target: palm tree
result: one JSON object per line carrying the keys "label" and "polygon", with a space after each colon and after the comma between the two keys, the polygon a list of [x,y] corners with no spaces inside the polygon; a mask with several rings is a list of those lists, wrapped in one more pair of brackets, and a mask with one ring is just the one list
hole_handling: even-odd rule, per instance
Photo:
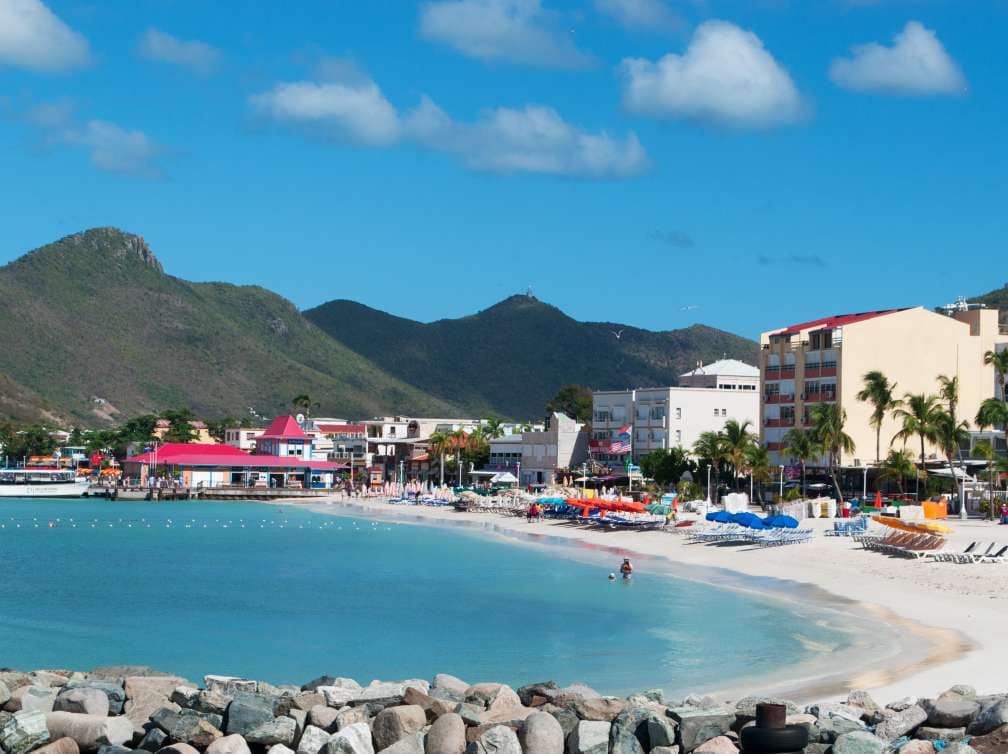
{"label": "palm tree", "polygon": [[[903,399],[894,410],[894,415],[902,424],[901,428],[894,436],[893,440],[899,439],[905,444],[908,439],[917,436],[920,441],[920,467],[923,471],[925,467],[925,441],[936,442],[937,438],[935,423],[937,412],[941,410],[936,396],[931,395],[907,393]],[[917,478],[916,493],[919,501],[920,474]]]}
{"label": "palm tree", "polygon": [[943,375],[938,375],[937,380],[939,387],[939,394],[940,398],[946,401],[948,413],[954,421],[956,418],[956,411],[959,395],[959,383],[958,376],[950,377]]}
{"label": "palm tree", "polygon": [[892,448],[889,452],[888,456],[881,465],[881,478],[890,478],[896,480],[901,494],[905,492],[904,479],[917,475],[918,471],[912,458],[905,449],[899,450]]}
{"label": "palm tree", "polygon": [[763,485],[772,477],[772,466],[769,452],[765,445],[753,441],[747,449],[745,456],[745,464],[751,478],[758,486],[760,499],[763,499],[762,491]]}
{"label": "palm tree", "polygon": [[881,371],[873,370],[866,373],[862,378],[864,387],[856,396],[857,400],[872,403],[873,409],[870,420],[870,425],[876,430],[876,464],[880,463],[880,437],[882,424],[887,413],[895,407],[897,403],[895,396],[896,382],[890,383],[888,379]]}
{"label": "palm tree", "polygon": [[788,431],[783,437],[784,448],[782,453],[800,464],[802,493],[803,499],[806,495],[806,463],[822,455],[822,450],[815,438],[803,428],[797,427]]}
{"label": "palm tree", "polygon": [[[700,434],[694,444],[693,449],[694,455],[708,463],[715,472],[714,477],[714,483],[717,484],[721,463],[726,460],[726,454],[723,435],[713,431],[707,431]],[[708,488],[708,500],[715,500]]]}
{"label": "palm tree", "polygon": [[987,351],[984,355],[984,364],[993,366],[996,375],[1000,389],[1001,400],[1008,403],[1008,394],[1006,394],[1006,381],[1008,381],[1008,348],[1000,351],[995,350]]}
{"label": "palm tree", "polygon": [[964,501],[965,467],[963,471],[963,476],[961,480],[956,475],[952,458],[959,455],[963,443],[969,442],[970,437],[968,423],[964,421],[956,421],[952,413],[940,407],[935,414],[934,422],[936,443],[945,455],[947,460],[949,471],[952,477],[956,492],[963,505]]}
{"label": "palm tree", "polygon": [[305,414],[306,422],[310,420],[310,413],[313,406],[318,406],[318,402],[313,402],[309,395],[305,394],[299,394],[292,399],[292,405],[297,412],[299,410]]}
{"label": "palm tree", "polygon": [[993,444],[990,440],[984,439],[976,442],[973,448],[973,455],[979,458],[983,458],[987,463],[989,492],[988,499],[988,513],[991,519],[994,520],[993,499],[995,450]]}
{"label": "palm tree", "polygon": [[480,428],[484,436],[488,439],[494,439],[503,436],[504,432],[503,422],[499,419],[494,417],[489,417]]}
{"label": "palm tree", "polygon": [[1008,404],[997,398],[988,398],[983,401],[978,410],[975,421],[981,431],[988,427],[995,427],[1008,425]]}
{"label": "palm tree", "polygon": [[812,422],[812,433],[818,444],[823,448],[827,456],[830,475],[840,503],[843,499],[836,471],[843,453],[849,454],[854,452],[855,446],[853,439],[845,432],[844,426],[846,422],[846,411],[840,408],[834,403],[822,403],[814,406],[811,414]]}
{"label": "palm tree", "polygon": [[739,475],[745,468],[746,455],[750,447],[756,443],[756,437],[750,430],[752,423],[748,420],[741,422],[735,419],[729,419],[725,424],[720,434],[725,457],[731,463],[736,483],[736,492],[739,488]]}
{"label": "palm tree", "polygon": [[444,486],[444,463],[448,445],[448,437],[446,433],[442,432],[433,432],[428,439],[429,456],[440,459],[440,485]]}

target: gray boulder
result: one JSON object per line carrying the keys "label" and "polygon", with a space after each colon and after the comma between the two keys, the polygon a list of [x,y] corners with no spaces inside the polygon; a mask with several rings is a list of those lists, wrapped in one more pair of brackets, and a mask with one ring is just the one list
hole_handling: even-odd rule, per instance
{"label": "gray boulder", "polygon": [[772,704],[781,704],[785,706],[787,710],[787,714],[797,714],[804,710],[796,703],[789,700],[780,698],[763,696],[749,696],[741,699],[736,703],[735,708],[736,715],[742,718],[749,719],[755,719],[756,715],[756,706],[763,703]]}
{"label": "gray boulder", "polygon": [[372,726],[372,732],[377,752],[385,749],[404,737],[418,731],[426,725],[426,714],[423,708],[417,705],[401,705],[386,708],[375,717]]}
{"label": "gray boulder", "polygon": [[975,700],[977,696],[977,693],[975,687],[965,684],[958,684],[951,687],[943,694],[955,694],[966,699]]}
{"label": "gray boulder", "polygon": [[3,680],[0,680],[0,707],[7,703],[11,696],[11,693],[9,688]]}
{"label": "gray boulder", "polygon": [[328,741],[331,735],[321,728],[310,725],[304,729],[297,747],[297,754],[317,754]]}
{"label": "gray boulder", "polygon": [[337,721],[339,714],[339,710],[325,705],[317,705],[308,710],[308,721],[311,725],[322,729],[331,733],[337,730]]}
{"label": "gray boulder", "polygon": [[[425,754],[462,754],[466,747],[466,727],[461,717],[456,713],[450,712],[442,715],[436,719],[426,736],[425,743]],[[436,683],[438,677],[434,677]]]}
{"label": "gray boulder", "polygon": [[523,705],[530,707],[539,705],[553,700],[556,696],[558,691],[558,687],[556,683],[552,681],[547,681],[527,685],[520,687],[516,691]]}
{"label": "gray boulder", "polygon": [[341,707],[347,704],[361,691],[361,687],[355,680],[347,678],[331,678],[329,683],[321,686],[316,687],[316,691],[321,692],[324,696],[326,700],[326,704],[333,707]]}
{"label": "gray boulder", "polygon": [[337,731],[342,730],[347,727],[354,724],[368,721],[365,707],[348,707],[338,709],[335,723]]}
{"label": "gray boulder", "polygon": [[174,743],[160,749],[156,754],[199,754],[197,750],[192,746],[186,743],[178,742],[179,743]]}
{"label": "gray boulder", "polygon": [[296,754],[293,750],[286,746],[282,744],[275,744],[267,750],[267,754]]}
{"label": "gray boulder", "polygon": [[522,749],[516,734],[511,728],[503,725],[496,725],[481,734],[478,739],[469,745],[466,750],[467,754],[522,754]]}
{"label": "gray boulder", "polygon": [[151,726],[146,730],[136,749],[151,752],[156,752],[166,745],[168,738],[165,732],[155,726]]}
{"label": "gray boulder", "polygon": [[233,701],[233,697],[216,690],[201,690],[196,695],[187,706],[199,712],[212,714],[225,715],[231,702]]}
{"label": "gray boulder", "polygon": [[612,722],[627,707],[624,700],[608,697],[583,698],[579,697],[574,699],[568,706],[583,720]]}
{"label": "gray boulder", "polygon": [[963,742],[954,742],[945,747],[942,754],[979,754],[977,750],[971,746]]}
{"label": "gray boulder", "polygon": [[678,725],[678,743],[683,752],[689,753],[702,743],[708,740],[727,733],[735,721],[735,713],[734,709],[724,707],[716,708],[701,708],[690,706],[686,706],[671,709],[667,712]]}
{"label": "gray boulder", "polygon": [[647,723],[648,743],[652,750],[656,747],[670,747],[676,745],[677,736],[676,729],[677,727],[675,721],[666,715],[655,712],[648,716]]}
{"label": "gray boulder", "polygon": [[65,689],[78,688],[95,688],[103,692],[108,696],[109,702],[109,714],[116,715],[122,714],[126,699],[125,690],[121,682],[97,679],[70,679],[64,686]]}
{"label": "gray boulder", "polygon": [[102,745],[97,749],[97,754],[132,754],[133,750],[125,746],[113,745]]}
{"label": "gray boulder", "polygon": [[291,717],[283,716],[270,719],[248,729],[243,736],[249,744],[258,744],[264,746],[270,746],[278,743],[287,746],[293,745],[296,735],[296,721]]}
{"label": "gray boulder", "polygon": [[816,718],[820,742],[831,745],[839,736],[854,732],[862,732],[866,730],[865,723],[859,719],[853,720],[848,717],[840,715],[828,715]]}
{"label": "gray boulder", "polygon": [[242,735],[247,738],[246,733],[258,726],[268,723],[274,719],[274,714],[272,700],[260,695],[240,692],[235,694],[227,709],[227,720],[226,733]]}
{"label": "gray boulder", "polygon": [[648,729],[648,721],[653,712],[649,708],[635,707],[623,711],[613,720],[610,732],[610,754],[645,754],[650,748]]}
{"label": "gray boulder", "polygon": [[608,754],[611,723],[604,721],[579,721],[578,726],[569,734],[567,742],[567,749],[570,754]]}
{"label": "gray boulder", "polygon": [[233,676],[213,675],[206,675],[204,678],[204,688],[208,690],[213,690],[232,695],[239,692],[244,693],[255,694],[258,690],[258,685],[256,681]]}
{"label": "gray boulder", "polygon": [[393,744],[382,751],[386,754],[424,754],[424,734],[419,731],[400,739]]}
{"label": "gray boulder", "polygon": [[[678,745],[674,745],[672,746],[657,746],[652,748],[650,754],[680,754],[680,749]],[[807,751],[806,749],[806,754],[811,754]]]}
{"label": "gray boulder", "polygon": [[875,728],[875,735],[880,738],[891,741],[909,733],[928,720],[928,714],[920,705],[913,705],[902,711],[889,713]]}
{"label": "gray boulder", "polygon": [[966,727],[950,728],[946,728],[925,726],[921,726],[917,730],[915,734],[917,738],[929,741],[942,741],[949,743],[959,741],[964,739],[966,734]]}
{"label": "gray boulder", "polygon": [[246,741],[240,735],[232,734],[233,735],[224,736],[213,741],[207,748],[205,754],[251,754],[250,749]]}
{"label": "gray boulder", "polygon": [[132,740],[134,732],[133,724],[126,717],[105,717],[67,712],[51,712],[45,715],[45,723],[51,737],[56,738],[68,737],[74,739],[82,751],[96,751],[102,745],[122,745]]}
{"label": "gray boulder", "polygon": [[107,716],[109,712],[109,700],[107,695],[98,689],[92,688],[71,688],[63,691],[56,698],[52,707],[52,711],[64,711],[103,716]]}
{"label": "gray boulder", "polygon": [[23,754],[46,743],[51,736],[46,723],[46,717],[44,713],[35,711],[19,711],[10,716],[0,729],[0,748],[8,754]]}
{"label": "gray boulder", "polygon": [[563,754],[565,741],[563,730],[557,720],[552,715],[542,712],[535,712],[525,719],[519,729],[518,736],[522,751],[526,754]]}
{"label": "gray boulder", "polygon": [[17,702],[19,711],[51,712],[60,689],[47,686],[35,685],[29,685],[17,689],[13,692],[11,702]]}
{"label": "gray boulder", "polygon": [[430,690],[432,694],[437,691],[446,691],[463,698],[470,685],[464,681],[454,676],[447,674],[437,674],[434,678]]}
{"label": "gray boulder", "polygon": [[189,709],[176,711],[166,707],[155,711],[150,716],[150,721],[164,732],[171,741],[188,743],[198,749],[205,749],[214,741],[224,736],[222,731],[223,723],[221,716],[201,713]]}
{"label": "gray boulder", "polygon": [[983,706],[979,713],[968,727],[967,732],[971,735],[984,735],[1008,723],[1008,700],[1001,700],[987,706]]}
{"label": "gray boulder", "polygon": [[928,726],[952,728],[968,726],[979,713],[981,708],[977,702],[954,694],[940,696],[936,699],[923,699],[918,703],[925,711],[927,715],[927,722]]}
{"label": "gray boulder", "polygon": [[375,754],[370,727],[364,721],[348,726],[330,737],[323,750],[323,754]]}
{"label": "gray boulder", "polygon": [[882,754],[888,749],[888,742],[865,731],[858,731],[840,735],[833,744],[832,749],[833,754]]}

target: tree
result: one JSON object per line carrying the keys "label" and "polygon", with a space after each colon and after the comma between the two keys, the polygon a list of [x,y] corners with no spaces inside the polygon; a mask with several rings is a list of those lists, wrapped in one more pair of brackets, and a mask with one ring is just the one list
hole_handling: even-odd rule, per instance
{"label": "tree", "polygon": [[685,471],[689,471],[694,477],[698,471],[696,462],[689,458],[684,450],[678,447],[667,449],[658,449],[640,457],[640,466],[643,475],[654,479],[656,483],[664,487],[677,483]]}
{"label": "tree", "polygon": [[[907,393],[894,410],[894,415],[901,424],[901,428],[894,436],[893,440],[899,439],[905,444],[907,440],[913,437],[919,438],[920,444],[920,467],[923,471],[925,467],[925,441],[936,442],[937,438],[935,422],[937,414],[941,409],[936,396],[931,395]],[[920,500],[920,475],[917,479],[916,494]]]}
{"label": "tree", "polygon": [[428,453],[431,458],[436,458],[440,460],[440,484],[444,486],[444,475],[445,457],[449,443],[447,434],[443,432],[434,432],[428,439]]}
{"label": "tree", "polygon": [[238,426],[238,421],[230,417],[225,418],[216,420],[208,420],[206,423],[208,433],[219,442],[223,442],[228,428],[234,427]]}
{"label": "tree", "polygon": [[984,459],[987,463],[989,492],[988,497],[988,514],[991,520],[995,520],[993,497],[994,483],[994,470],[995,452],[993,444],[990,440],[984,439],[975,443],[973,450],[973,456]]}
{"label": "tree", "polygon": [[945,455],[956,492],[960,500],[964,502],[965,470],[964,468],[962,480],[956,475],[953,463],[953,458],[959,455],[962,445],[969,442],[970,437],[968,424],[964,421],[957,421],[951,412],[943,408],[939,408],[934,416],[935,442]]}
{"label": "tree", "polygon": [[904,480],[911,477],[916,477],[918,473],[915,463],[909,454],[905,449],[899,449],[891,448],[887,457],[881,465],[880,478],[888,478],[896,480],[901,494],[905,493]]}
{"label": "tree", "polygon": [[485,422],[479,429],[482,430],[482,434],[489,439],[494,439],[503,436],[504,432],[503,422],[499,419],[491,416]]}
{"label": "tree", "polygon": [[959,383],[958,376],[951,377],[944,375],[938,375],[937,380],[939,387],[939,397],[947,402],[947,410],[954,423],[956,419],[956,412],[959,396]]}
{"label": "tree", "polygon": [[802,497],[806,497],[807,493],[806,476],[806,464],[822,455],[822,449],[814,436],[803,428],[797,427],[788,431],[783,438],[784,447],[783,451],[785,455],[800,464],[801,472]]}
{"label": "tree", "polygon": [[55,451],[57,444],[47,428],[39,424],[28,425],[19,427],[12,424],[5,424],[0,429],[0,442],[3,448],[3,454],[9,458],[20,460],[32,456],[49,456]]}
{"label": "tree", "polygon": [[873,404],[873,408],[870,420],[870,424],[876,433],[876,463],[880,463],[880,437],[882,424],[887,413],[895,407],[897,403],[895,396],[896,382],[890,383],[888,379],[881,371],[875,370],[867,372],[862,378],[864,387],[856,396],[857,400]]}
{"label": "tree", "polygon": [[759,491],[759,499],[763,499],[762,493],[763,485],[772,477],[772,466],[768,449],[757,442],[753,442],[746,451],[745,464],[752,481],[756,484]]}
{"label": "tree", "polygon": [[834,403],[822,403],[815,406],[811,412],[813,437],[826,453],[828,462],[829,471],[839,502],[843,499],[836,471],[843,453],[853,453],[855,448],[854,440],[845,432],[844,426],[846,422],[846,411],[840,408]]}
{"label": "tree", "polygon": [[305,415],[306,421],[310,421],[310,417],[312,408],[320,406],[318,402],[313,402],[308,394],[299,394],[292,399],[292,405],[296,412],[302,413]]}
{"label": "tree", "polygon": [[590,422],[592,417],[593,397],[591,390],[581,385],[569,384],[560,388],[556,395],[547,403],[546,408],[547,416],[555,412],[564,414],[576,421],[586,423]]}
{"label": "tree", "polygon": [[731,465],[736,484],[736,491],[738,491],[740,473],[744,472],[746,456],[749,450],[756,442],[756,436],[748,429],[753,425],[748,420],[741,422],[735,419],[728,419],[720,433],[725,458]]}
{"label": "tree", "polygon": [[75,426],[70,433],[67,444],[72,447],[82,447],[85,441],[85,437],[84,433],[80,428]]}
{"label": "tree", "polygon": [[161,413],[161,418],[168,420],[170,424],[169,428],[163,437],[163,442],[184,443],[189,443],[196,439],[197,433],[192,425],[193,413],[187,408],[167,410]]}
{"label": "tree", "polygon": [[[707,431],[699,435],[693,446],[693,452],[696,457],[703,460],[712,467],[714,474],[714,484],[716,485],[719,479],[721,467],[727,458],[723,436],[719,432]],[[708,498],[713,501],[714,497],[708,489]]]}
{"label": "tree", "polygon": [[1001,400],[1008,403],[1008,394],[1006,394],[1006,381],[1008,381],[1008,349],[1004,349],[999,351],[995,350],[987,351],[983,356],[984,364],[993,366],[1000,390]]}
{"label": "tree", "polygon": [[1008,404],[997,398],[987,398],[981,403],[974,421],[982,432],[986,427],[1003,427],[1008,424]]}

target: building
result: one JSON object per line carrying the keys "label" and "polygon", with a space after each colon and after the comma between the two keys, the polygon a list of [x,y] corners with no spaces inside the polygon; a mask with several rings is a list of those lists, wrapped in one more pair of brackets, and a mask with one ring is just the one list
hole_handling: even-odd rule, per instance
{"label": "building", "polygon": [[562,413],[555,413],[550,417],[549,426],[545,430],[506,435],[489,440],[490,458],[487,471],[509,471],[517,477],[521,485],[536,484],[550,485],[558,482],[563,473],[576,468],[587,459],[588,432],[584,424],[577,422]]}
{"label": "building", "polygon": [[[703,432],[722,430],[728,419],[751,423],[755,433],[758,429],[760,394],[758,387],[759,369],[736,360],[724,360],[701,366],[680,377],[680,386],[644,388],[614,391],[596,391],[593,395],[593,415],[590,451],[593,459],[612,468],[624,468],[628,459],[636,460],[650,452],[678,447],[689,450]],[[629,449],[618,436],[621,430],[630,427]]]}
{"label": "building", "polygon": [[[189,424],[194,433],[193,443],[210,444],[218,442],[210,433],[206,424],[200,420],[190,420]],[[167,419],[157,419],[152,435],[159,440],[163,440],[165,436],[169,431],[171,427],[171,421]]]}
{"label": "building", "polygon": [[123,460],[124,475],[146,485],[151,473],[177,480],[183,487],[196,488],[239,487],[288,488],[330,488],[336,485],[343,466],[334,462],[306,460],[293,456],[250,454],[226,444],[186,443],[167,443],[149,451]]}
{"label": "building", "polygon": [[312,459],[312,441],[292,415],[277,416],[256,440],[256,453],[264,455]]}
{"label": "building", "polygon": [[[993,367],[983,364],[984,352],[1008,347],[1008,338],[1000,329],[997,310],[964,306],[950,308],[947,315],[919,307],[828,316],[761,334],[761,368],[763,376],[760,412],[762,437],[776,462],[783,462],[783,438],[792,427],[810,427],[812,407],[822,403],[836,403],[846,414],[845,430],[855,443],[855,451],[840,458],[841,466],[861,466],[876,461],[876,431],[870,426],[871,404],[856,400],[856,394],[863,388],[863,375],[876,369],[897,385],[897,398],[909,393],[937,394],[937,375],[960,378],[957,417],[967,421],[974,430],[973,420],[982,401],[995,395],[996,383]],[[901,427],[890,414],[881,427],[881,457],[887,455],[890,442]],[[911,441],[907,447],[916,456],[919,445]],[[926,453],[937,457],[939,451],[928,445]]]}
{"label": "building", "polygon": [[369,466],[373,469],[377,467],[383,467],[385,480],[393,480],[408,472],[407,465],[418,468],[417,463],[425,461],[427,441],[434,432],[447,433],[459,431],[470,433],[481,424],[479,420],[469,419],[430,418],[394,416],[376,418],[364,421]]}
{"label": "building", "polygon": [[264,431],[264,428],[251,428],[233,427],[224,430],[224,443],[245,452],[251,452],[255,450],[256,444],[256,439],[261,436]]}

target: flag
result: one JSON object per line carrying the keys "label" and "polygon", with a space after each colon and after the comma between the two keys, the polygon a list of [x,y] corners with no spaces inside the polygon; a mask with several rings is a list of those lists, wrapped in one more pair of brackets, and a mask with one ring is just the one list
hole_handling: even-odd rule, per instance
{"label": "flag", "polygon": [[616,454],[630,453],[632,445],[632,425],[628,425],[618,430],[616,436],[610,441],[609,453]]}

